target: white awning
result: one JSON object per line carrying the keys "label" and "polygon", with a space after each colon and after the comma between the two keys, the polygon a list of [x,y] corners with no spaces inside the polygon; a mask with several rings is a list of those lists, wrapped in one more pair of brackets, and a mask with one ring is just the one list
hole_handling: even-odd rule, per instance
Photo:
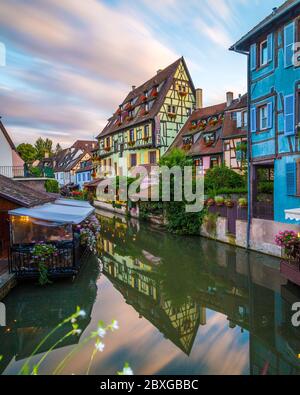
{"label": "white awning", "polygon": [[9,214],[15,216],[24,216],[42,220],[47,221],[61,223],[78,224],[82,222],[93,213],[95,209],[89,204],[85,207],[72,206],[57,204],[50,203],[30,208],[21,208],[9,211]]}
{"label": "white awning", "polygon": [[285,210],[285,219],[288,220],[293,220],[300,221],[300,208],[295,208],[297,209],[291,209]]}

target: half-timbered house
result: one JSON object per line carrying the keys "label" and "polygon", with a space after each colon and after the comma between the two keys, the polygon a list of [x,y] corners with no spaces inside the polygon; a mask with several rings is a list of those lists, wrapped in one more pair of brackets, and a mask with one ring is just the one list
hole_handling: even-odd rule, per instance
{"label": "half-timbered house", "polygon": [[[196,92],[184,58],[181,58],[163,70],[159,70],[155,76],[137,88],[134,86],[131,91],[109,120],[107,124],[98,137],[99,143],[99,151],[95,163],[98,169],[108,167],[113,168],[115,175],[127,175],[129,169],[137,165],[155,165],[170,146],[195,107],[196,97]],[[197,94],[201,99],[201,89]]]}
{"label": "half-timbered house", "polygon": [[226,109],[223,125],[223,154],[224,164],[229,168],[239,173],[244,171],[247,164],[247,133],[248,117],[247,98],[247,94],[246,94],[234,100],[231,103]]}

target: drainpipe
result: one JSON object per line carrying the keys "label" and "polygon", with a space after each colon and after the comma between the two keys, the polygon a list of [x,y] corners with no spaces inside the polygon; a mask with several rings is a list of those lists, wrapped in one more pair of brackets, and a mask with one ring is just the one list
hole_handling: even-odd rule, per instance
{"label": "drainpipe", "polygon": [[251,118],[251,89],[250,66],[250,54],[247,54],[247,79],[248,101],[248,132],[247,130],[248,135],[247,154],[247,162],[248,172],[247,176],[248,192],[248,203],[247,226],[247,243],[246,245],[248,250],[250,248],[251,228],[251,224],[252,202],[252,196],[251,173]]}

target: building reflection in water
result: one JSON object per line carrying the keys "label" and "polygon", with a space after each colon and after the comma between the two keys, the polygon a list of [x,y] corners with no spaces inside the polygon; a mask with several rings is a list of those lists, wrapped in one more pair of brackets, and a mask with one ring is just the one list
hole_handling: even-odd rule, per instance
{"label": "building reflection in water", "polygon": [[[97,295],[97,287],[96,283],[99,276],[99,266],[96,258],[92,258],[84,267],[84,271],[78,277],[75,282],[67,281],[57,282],[45,287],[41,290],[39,285],[26,284],[21,287],[17,287],[5,300],[7,316],[7,327],[0,327],[0,336],[1,354],[3,358],[0,362],[0,374],[4,372],[9,363],[14,359],[17,361],[25,361],[34,351],[39,344],[57,325],[76,311],[76,307],[79,306],[87,313],[85,318],[79,320],[80,328],[83,332],[90,322],[92,309]],[[69,332],[71,328],[70,323],[63,326],[47,341],[40,347],[39,353],[45,352]],[[60,343],[54,348],[61,348],[79,343],[81,336],[70,336]]]}
{"label": "building reflection in water", "polygon": [[183,238],[167,235],[158,229],[151,232],[136,221],[129,223],[117,218],[106,218],[101,216],[102,236],[99,242],[103,265],[103,272],[130,305],[142,316],[152,323],[165,337],[171,341],[186,354],[190,354],[200,325],[206,326],[206,315],[208,311],[213,311],[226,315],[229,328],[239,327],[241,331],[249,331],[250,345],[250,366],[251,374],[300,374],[300,366],[298,355],[300,351],[300,330],[291,326],[292,304],[296,301],[300,301],[300,289],[288,283],[281,278],[272,258],[255,253],[248,254],[246,251],[203,239],[198,244],[194,238]]}

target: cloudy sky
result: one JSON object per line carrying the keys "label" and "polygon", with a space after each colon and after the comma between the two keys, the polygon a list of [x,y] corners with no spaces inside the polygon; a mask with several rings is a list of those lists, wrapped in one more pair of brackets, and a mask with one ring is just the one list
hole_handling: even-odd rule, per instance
{"label": "cloudy sky", "polygon": [[127,93],[130,86],[140,84],[154,75],[157,69],[165,67],[183,55],[187,62],[196,87],[204,88],[204,105],[210,105],[224,100],[226,90],[232,90],[236,95],[246,91],[246,60],[244,56],[229,52],[227,48],[270,12],[273,7],[282,4],[282,0],[68,0],[0,0],[0,49],[6,47],[6,67],[0,66],[0,115],[16,143],[33,141],[39,136],[47,137],[66,146],[77,138],[90,139],[96,136]]}

